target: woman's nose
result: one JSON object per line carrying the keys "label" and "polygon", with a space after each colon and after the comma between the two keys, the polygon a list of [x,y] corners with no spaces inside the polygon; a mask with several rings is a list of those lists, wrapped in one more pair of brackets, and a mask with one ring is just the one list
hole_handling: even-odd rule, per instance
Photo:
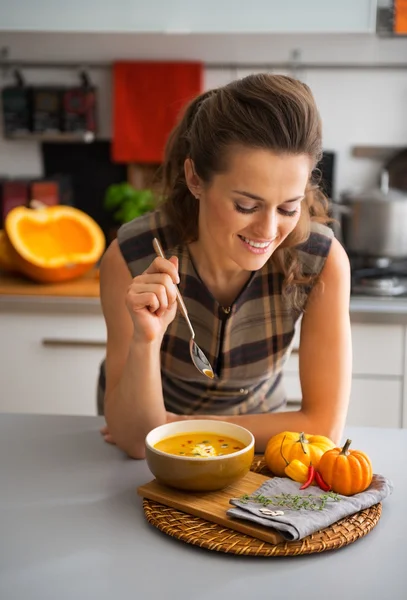
{"label": "woman's nose", "polygon": [[266,240],[270,240],[274,239],[277,235],[278,228],[277,217],[275,213],[270,211],[265,214],[262,214],[258,222],[257,230],[260,238]]}

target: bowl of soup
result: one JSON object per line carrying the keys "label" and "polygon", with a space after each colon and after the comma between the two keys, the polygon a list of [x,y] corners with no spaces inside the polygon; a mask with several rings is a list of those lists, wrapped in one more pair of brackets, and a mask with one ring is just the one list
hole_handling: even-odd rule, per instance
{"label": "bowl of soup", "polygon": [[146,436],[145,442],[147,463],[152,473],[160,483],[177,489],[193,491],[212,491],[224,488],[246,475],[253,461],[255,440],[251,432],[240,426],[228,422],[203,419],[201,420],[189,420],[165,424],[154,429]]}

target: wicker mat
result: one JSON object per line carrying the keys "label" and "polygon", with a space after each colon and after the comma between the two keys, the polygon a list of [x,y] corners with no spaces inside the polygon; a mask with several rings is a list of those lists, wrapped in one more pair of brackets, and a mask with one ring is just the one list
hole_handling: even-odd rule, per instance
{"label": "wicker mat", "polygon": [[[355,541],[369,533],[379,521],[381,515],[382,507],[380,503],[341,520],[329,527],[298,541],[284,542],[277,545],[273,545],[235,531],[231,530],[148,499],[143,499],[143,508],[148,522],[166,534],[190,544],[196,545],[209,550],[241,555],[270,556],[291,556],[315,553],[338,549]],[[255,457],[251,470],[267,476],[271,475],[266,466],[263,457]]]}

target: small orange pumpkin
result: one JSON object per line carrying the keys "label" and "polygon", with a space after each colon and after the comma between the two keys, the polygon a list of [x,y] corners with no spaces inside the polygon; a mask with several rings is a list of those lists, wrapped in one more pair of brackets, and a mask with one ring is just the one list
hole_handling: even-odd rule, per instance
{"label": "small orange pumpkin", "polygon": [[348,438],[343,448],[337,447],[326,452],[321,458],[318,466],[318,470],[323,479],[331,488],[334,492],[348,496],[362,492],[369,487],[372,480],[373,474],[371,461],[367,455],[361,451],[357,450],[348,450],[352,441]]}
{"label": "small orange pumpkin", "polygon": [[297,459],[308,467],[311,463],[317,469],[320,458],[326,451],[335,447],[335,444],[328,437],[317,435],[309,435],[304,433],[292,432],[282,432],[271,437],[267,444],[265,452],[265,461],[268,467],[273,474],[280,477],[284,477],[286,465]]}
{"label": "small orange pumpkin", "polygon": [[18,271],[35,281],[49,283],[61,282],[78,278],[94,267],[103,254],[105,247],[105,237],[100,227],[89,215],[78,209],[63,205],[48,207],[43,205],[37,208],[16,207],[9,212],[5,220],[5,229],[7,237],[10,243],[13,263],[17,266]]}

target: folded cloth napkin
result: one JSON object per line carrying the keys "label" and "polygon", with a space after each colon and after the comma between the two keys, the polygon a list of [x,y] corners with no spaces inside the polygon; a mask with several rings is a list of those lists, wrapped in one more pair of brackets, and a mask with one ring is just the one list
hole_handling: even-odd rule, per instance
{"label": "folded cloth napkin", "polygon": [[[299,489],[301,484],[287,478],[272,478],[266,481],[255,491],[249,496],[241,498],[233,498],[229,502],[237,508],[232,508],[227,511],[227,516],[248,520],[278,530],[283,537],[290,541],[298,540],[329,526],[345,517],[377,504],[393,492],[393,485],[391,481],[379,474],[375,474],[369,488],[363,492],[350,496],[328,493],[315,486],[310,486],[304,490]],[[306,501],[308,508],[297,506]],[[292,505],[292,496],[298,497]],[[264,498],[273,499],[270,503]],[[284,493],[291,496],[283,498]],[[291,507],[286,505],[291,502]]]}

